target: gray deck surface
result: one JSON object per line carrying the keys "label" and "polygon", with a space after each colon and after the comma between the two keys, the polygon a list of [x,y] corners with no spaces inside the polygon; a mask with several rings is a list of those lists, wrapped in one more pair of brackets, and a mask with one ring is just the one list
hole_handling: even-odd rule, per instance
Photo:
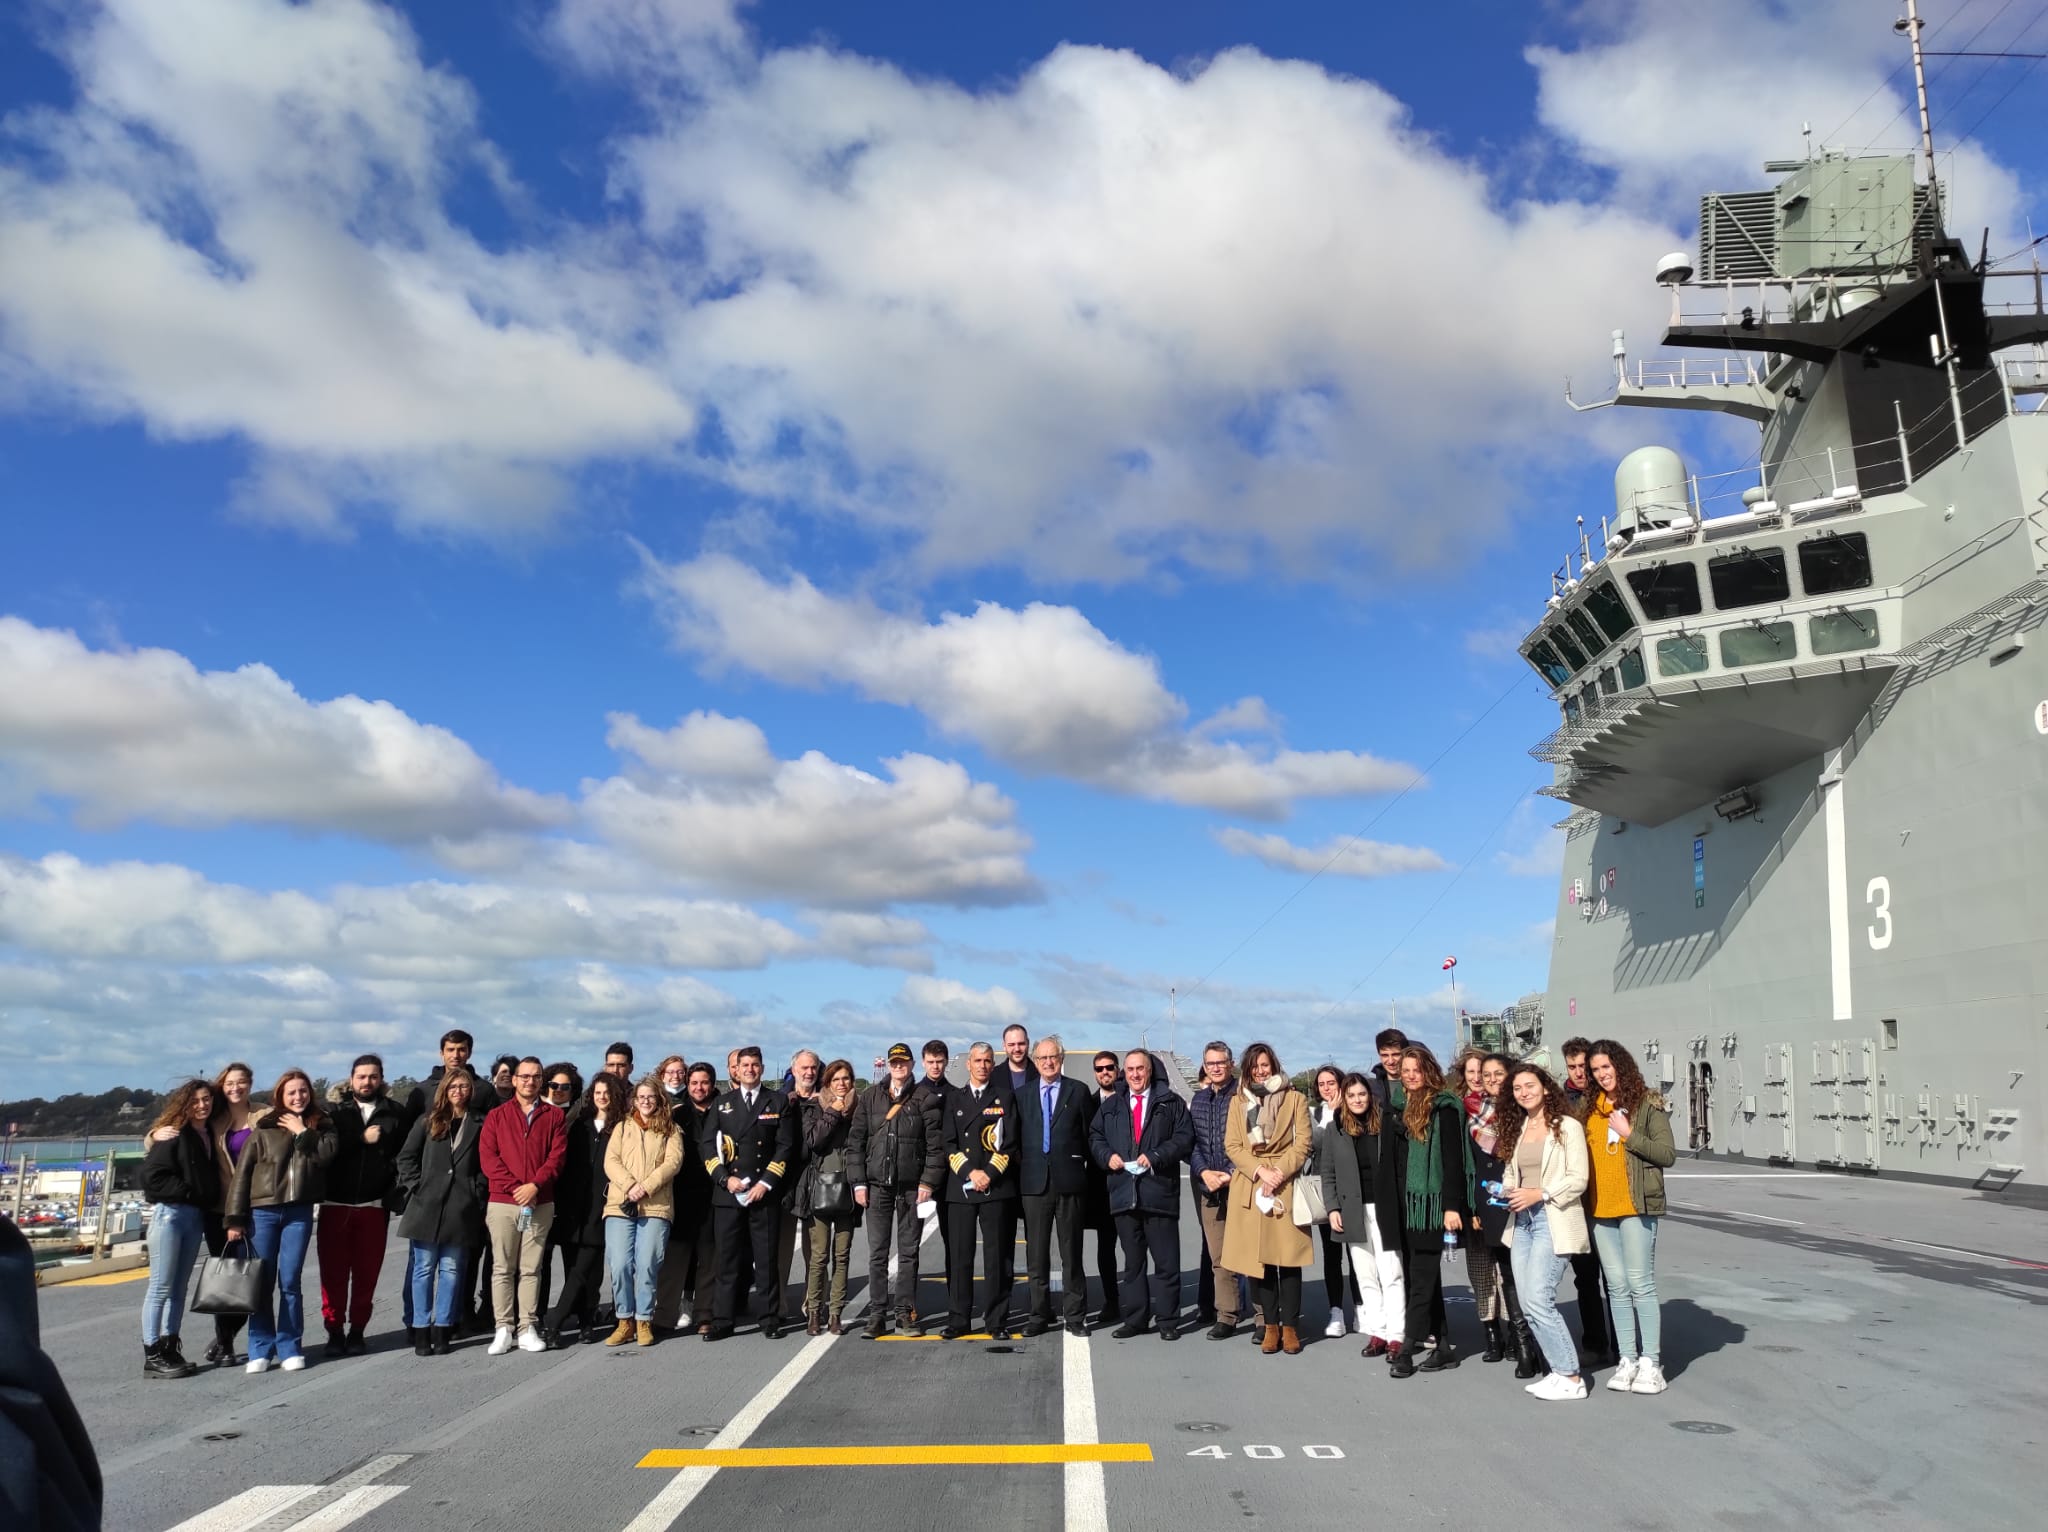
{"label": "gray deck surface", "polygon": [[[1377,1525],[1417,1526],[1514,1516],[1525,1526],[1582,1525],[1590,1489],[1571,1465],[1624,1464],[1608,1525],[1625,1528],[2036,1525],[2048,1490],[2048,1215],[1945,1187],[1742,1169],[1708,1159],[1676,1168],[1657,1255],[1670,1392],[1651,1399],[1596,1390],[1583,1404],[1536,1404],[1503,1366],[1482,1366],[1461,1275],[1449,1293],[1463,1367],[1396,1383],[1352,1341],[1322,1342],[1320,1272],[1305,1283],[1309,1346],[1300,1358],[1262,1357],[1248,1341],[1089,1339],[1100,1440],[1149,1444],[1155,1461],[1105,1466],[1107,1526],[1132,1529],[1331,1524],[1340,1506]],[[633,1466],[651,1448],[705,1446],[808,1345],[816,1365],[747,1439],[752,1448],[1064,1441],[1062,1336],[1055,1332],[996,1353],[983,1343],[766,1340],[746,1330],[729,1341],[488,1358],[479,1339],[445,1360],[413,1358],[395,1327],[401,1246],[392,1244],[369,1356],[252,1379],[235,1370],[148,1384],[139,1375],[139,1283],[43,1289],[43,1331],[97,1440],[108,1482],[107,1527],[163,1532],[259,1486],[330,1486],[369,1463],[375,1486],[406,1486],[368,1509],[330,1489],[273,1518],[213,1516],[196,1526],[326,1529],[625,1529],[677,1474]],[[926,1528],[1054,1526],[1068,1517],[1065,1469],[1033,1467],[726,1468],[710,1478],[676,1524]],[[188,1353],[204,1349],[202,1322],[187,1322]],[[317,1283],[309,1262],[306,1287],[317,1336]]]}

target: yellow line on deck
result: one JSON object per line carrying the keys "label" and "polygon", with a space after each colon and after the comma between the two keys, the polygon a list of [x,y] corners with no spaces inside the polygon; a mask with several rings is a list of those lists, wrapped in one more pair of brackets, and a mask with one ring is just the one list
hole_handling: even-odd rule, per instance
{"label": "yellow line on deck", "polygon": [[642,1468],[721,1468],[919,1466],[1001,1466],[1154,1461],[1151,1447],[1147,1443],[1055,1444],[983,1444],[704,1449],[653,1449],[635,1465]]}
{"label": "yellow line on deck", "polygon": [[132,1270],[75,1279],[52,1286],[89,1287],[128,1283],[147,1279],[150,1273],[146,1266]]}

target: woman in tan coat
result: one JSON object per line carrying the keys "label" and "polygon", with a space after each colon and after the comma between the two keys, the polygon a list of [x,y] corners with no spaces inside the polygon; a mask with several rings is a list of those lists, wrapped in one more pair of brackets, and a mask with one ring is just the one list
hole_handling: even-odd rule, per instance
{"label": "woman in tan coat", "polygon": [[605,1344],[616,1347],[635,1337],[640,1346],[652,1346],[655,1292],[674,1211],[673,1183],[683,1163],[683,1135],[675,1129],[667,1097],[657,1076],[647,1076],[635,1087],[632,1110],[610,1135],[604,1160],[608,1184],[605,1205],[605,1237],[618,1325]]}
{"label": "woman in tan coat", "polygon": [[1257,1041],[1244,1050],[1240,1073],[1243,1085],[1230,1102],[1224,1145],[1234,1171],[1228,1194],[1222,1265],[1251,1276],[1255,1306],[1264,1319],[1261,1352],[1299,1354],[1302,1269],[1313,1261],[1313,1243],[1307,1230],[1293,1222],[1293,1183],[1311,1154],[1311,1122],[1307,1105],[1295,1091],[1271,1046]]}

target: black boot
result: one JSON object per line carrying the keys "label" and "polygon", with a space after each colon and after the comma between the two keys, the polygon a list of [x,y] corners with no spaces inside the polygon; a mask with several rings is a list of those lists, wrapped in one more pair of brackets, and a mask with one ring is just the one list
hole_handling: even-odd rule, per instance
{"label": "black boot", "polygon": [[445,1356],[450,1354],[454,1331],[452,1327],[431,1327],[427,1332],[432,1355]]}
{"label": "black boot", "polygon": [[1519,1317],[1514,1321],[1513,1334],[1516,1361],[1515,1376],[1519,1379],[1532,1379],[1544,1375],[1545,1367],[1526,1317]]}
{"label": "black boot", "polygon": [[1503,1361],[1507,1353],[1506,1321],[1484,1321],[1485,1346],[1481,1358],[1482,1362],[1491,1364]]}
{"label": "black boot", "polygon": [[425,1357],[433,1354],[433,1330],[429,1328],[410,1327],[408,1332],[413,1338],[412,1350],[416,1356]]}
{"label": "black boot", "polygon": [[143,1371],[144,1377],[150,1379],[187,1377],[197,1370],[180,1363],[172,1353],[166,1339],[145,1345]]}
{"label": "black boot", "polygon": [[1411,1377],[1417,1370],[1414,1356],[1404,1344],[1394,1343],[1389,1346],[1388,1368],[1390,1377],[1397,1379],[1405,1379]]}
{"label": "black boot", "polygon": [[326,1328],[327,1339],[325,1349],[325,1358],[330,1361],[342,1359],[347,1354],[347,1347],[345,1331],[341,1326],[329,1324]]}

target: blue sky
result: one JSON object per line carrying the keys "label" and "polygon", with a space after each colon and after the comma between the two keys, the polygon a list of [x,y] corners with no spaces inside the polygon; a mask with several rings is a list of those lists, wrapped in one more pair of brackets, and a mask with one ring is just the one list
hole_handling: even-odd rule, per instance
{"label": "blue sky", "polygon": [[[165,1080],[234,1055],[330,1071],[366,1045],[410,1066],[453,1024],[498,1047],[594,1058],[612,1036],[698,1056],[743,1038],[867,1059],[892,1039],[1060,1029],[1074,1047],[1165,1040],[1176,986],[1183,1044],[1270,1035],[1290,1061],[1361,1056],[1389,1011],[1433,1041],[1449,1034],[1443,956],[1459,956],[1459,997],[1490,1008],[1543,985],[1557,893],[1553,806],[1527,750],[1555,719],[1512,647],[1625,449],[1663,439],[1705,468],[1737,466],[1754,441],[1726,427],[1565,411],[1563,378],[1597,392],[1613,327],[1652,349],[1655,257],[1688,243],[1699,192],[1762,185],[1761,160],[1797,152],[1802,120],[1830,147],[1909,146],[1902,48],[1868,5],[1726,5],[1708,32],[1667,7],[1078,5],[829,7],[708,0],[577,0],[521,6],[128,2],[12,11],[0,26],[0,1056],[8,1095]],[[1991,226],[1997,254],[2042,225],[2038,81],[2020,63],[1936,61],[1936,119],[1960,227]],[[2041,49],[2048,20],[1981,3],[1930,7],[1931,47]]]}

